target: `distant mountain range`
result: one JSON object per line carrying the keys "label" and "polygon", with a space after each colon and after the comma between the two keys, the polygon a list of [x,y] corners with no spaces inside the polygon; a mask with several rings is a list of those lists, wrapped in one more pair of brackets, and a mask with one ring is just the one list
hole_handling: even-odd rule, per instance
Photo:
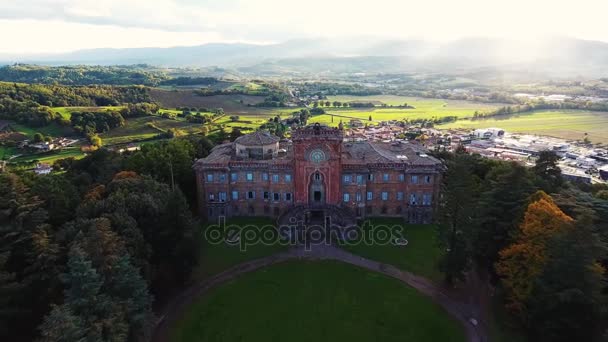
{"label": "distant mountain range", "polygon": [[75,64],[114,65],[141,64],[176,67],[202,67],[217,66],[254,74],[313,73],[323,72],[344,73],[380,73],[424,71],[428,72],[467,71],[486,69],[508,72],[531,72],[560,77],[608,77],[608,43],[559,37],[552,37],[539,42],[525,43],[503,39],[473,38],[441,43],[418,40],[386,40],[366,38],[336,39],[303,39],[268,45],[218,43],[187,47],[157,48],[104,49],[83,50],[64,54],[48,55],[0,56],[0,64],[11,64],[17,62],[51,65],[71,65]]}

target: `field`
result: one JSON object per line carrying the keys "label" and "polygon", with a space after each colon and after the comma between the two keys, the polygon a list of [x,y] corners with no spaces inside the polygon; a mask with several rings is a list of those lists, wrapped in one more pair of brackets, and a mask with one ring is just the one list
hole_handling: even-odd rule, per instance
{"label": "field", "polygon": [[[388,95],[380,95],[378,96],[332,96],[328,97],[328,101],[353,102],[371,102],[378,106],[374,108],[337,108],[329,107],[324,110],[329,114],[314,116],[310,121],[311,123],[318,122],[330,125],[338,125],[341,119],[345,124],[351,119],[359,119],[367,123],[371,115],[373,124],[381,121],[400,120],[407,119],[411,120],[416,119],[423,119],[440,118],[448,116],[456,116],[460,118],[472,117],[475,111],[482,112],[487,112],[499,107],[499,104],[490,104],[461,101],[407,97]],[[378,107],[382,104],[397,106],[407,104],[415,108],[402,108]],[[335,114],[332,124],[330,114]]]}
{"label": "field", "polygon": [[146,116],[126,120],[125,126],[114,129],[101,135],[104,145],[122,144],[132,142],[138,142],[153,139],[160,134],[171,128],[177,129],[184,134],[194,134],[201,131],[203,125],[195,123],[191,123],[184,120],[176,120],[164,118],[157,116]]}
{"label": "field", "polygon": [[194,301],[181,319],[172,328],[170,341],[351,341],[432,341],[455,342],[465,341],[464,332],[459,323],[450,318],[445,311],[415,290],[393,279],[349,265],[332,262],[312,262],[292,261],[244,275],[215,289],[210,293]]}
{"label": "field", "polygon": [[244,95],[225,95],[203,96],[196,95],[192,90],[177,90],[171,91],[155,88],[150,90],[150,95],[153,101],[158,102],[162,107],[166,108],[187,107],[223,108],[225,112],[239,114],[237,113],[264,112],[264,110],[254,107],[248,107],[247,104],[257,104],[264,100],[264,96]]}
{"label": "field", "polygon": [[123,108],[122,106],[103,106],[99,107],[53,107],[52,110],[58,113],[65,119],[70,119],[73,112],[96,112],[108,110],[119,110]]}
{"label": "field", "polygon": [[498,127],[504,129],[509,132],[513,132],[535,134],[551,136],[571,140],[582,140],[584,137],[584,133],[587,133],[591,142],[608,144],[608,113],[571,110],[564,110],[562,111],[538,111],[494,118],[471,120],[461,120],[443,125],[436,126],[440,129],[446,129],[459,128],[472,129],[492,127]]}
{"label": "field", "polygon": [[[429,225],[403,225],[403,221],[399,219],[393,219],[377,218],[369,220],[374,226],[383,225],[388,226],[399,225],[404,228],[404,236],[408,241],[408,246],[404,246],[369,244],[346,245],[344,248],[355,254],[378,261],[393,265],[399,268],[425,277],[435,281],[441,281],[441,275],[437,266],[440,254],[436,238],[437,232],[435,226]],[[364,228],[369,226],[363,225]]]}
{"label": "field", "polygon": [[61,126],[56,123],[52,123],[46,126],[42,127],[38,127],[34,128],[19,124],[12,123],[10,126],[15,131],[21,133],[25,135],[31,140],[36,133],[40,133],[46,136],[59,137],[66,136],[70,136],[74,134],[73,130],[69,127],[65,127]]}

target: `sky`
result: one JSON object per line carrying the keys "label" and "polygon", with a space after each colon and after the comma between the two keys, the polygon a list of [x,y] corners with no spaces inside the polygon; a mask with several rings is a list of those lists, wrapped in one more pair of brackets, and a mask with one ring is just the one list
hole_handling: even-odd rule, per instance
{"label": "sky", "polygon": [[372,0],[148,0],[0,0],[0,53],[9,54],[59,53],[91,48],[162,47],[197,45],[214,42],[247,42],[263,44],[301,38],[328,37],[343,37],[347,39],[360,35],[397,39],[409,39],[450,40],[468,37],[500,37],[531,40],[546,36],[567,36],[608,42],[608,26],[605,22],[605,16],[608,11],[608,0]]}

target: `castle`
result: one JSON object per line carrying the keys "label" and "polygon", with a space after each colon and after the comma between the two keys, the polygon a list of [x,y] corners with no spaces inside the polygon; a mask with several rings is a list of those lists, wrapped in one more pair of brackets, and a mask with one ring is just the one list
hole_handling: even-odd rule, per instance
{"label": "castle", "polygon": [[221,216],[268,216],[276,218],[294,209],[315,211],[332,210],[357,218],[374,217],[401,217],[408,223],[428,223],[432,221],[440,188],[442,163],[407,142],[375,142],[367,141],[353,142],[345,141],[343,130],[315,124],[296,129],[292,133],[291,140],[281,139],[267,132],[259,131],[239,137],[232,143],[227,143],[216,146],[207,157],[196,161],[195,165],[199,202],[199,209],[202,216],[211,219]]}

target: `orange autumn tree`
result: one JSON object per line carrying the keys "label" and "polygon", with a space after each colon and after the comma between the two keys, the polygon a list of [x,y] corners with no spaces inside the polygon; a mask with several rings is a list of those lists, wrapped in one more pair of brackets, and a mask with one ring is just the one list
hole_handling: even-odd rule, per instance
{"label": "orange autumn tree", "polygon": [[550,196],[540,190],[532,196],[514,243],[500,251],[496,270],[507,293],[507,307],[515,313],[521,313],[525,308],[525,303],[532,292],[534,281],[542,272],[547,262],[547,242],[559,232],[572,226],[573,219],[561,211]]}

